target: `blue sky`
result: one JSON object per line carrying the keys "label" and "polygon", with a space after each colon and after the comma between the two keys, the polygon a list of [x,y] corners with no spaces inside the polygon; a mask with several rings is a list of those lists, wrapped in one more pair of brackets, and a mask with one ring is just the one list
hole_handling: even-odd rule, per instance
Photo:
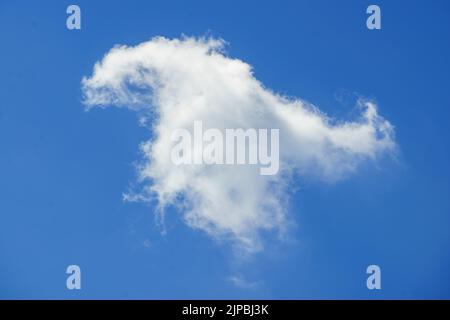
{"label": "blue sky", "polygon": [[[320,1],[239,2],[219,1],[76,1],[82,12],[82,31],[68,31],[65,26],[67,1],[0,2],[0,36],[2,40],[0,71],[0,298],[37,298],[41,299],[114,298],[160,299],[177,298],[268,298],[272,299],[339,298],[450,298],[450,278],[449,135],[450,97],[448,93],[450,8],[446,1],[375,1],[382,9],[382,31],[369,31],[365,26],[367,1]],[[93,65],[115,44],[135,45],[159,35],[174,39],[182,34],[193,36],[212,35],[226,40],[228,54],[251,64],[256,78],[276,92],[306,99],[331,116],[341,119],[351,115],[356,97],[360,95],[377,100],[380,113],[395,126],[398,156],[364,164],[356,173],[336,183],[326,184],[314,180],[298,181],[299,189],[292,193],[289,210],[296,223],[287,241],[268,240],[265,249],[246,261],[237,260],[227,243],[217,243],[204,233],[185,226],[179,213],[172,211],[167,215],[167,234],[163,235],[154,221],[155,208],[152,204],[122,202],[122,195],[136,179],[135,161],[139,160],[138,144],[149,138],[149,131],[137,125],[137,115],[129,110],[114,108],[84,112],[80,79],[91,74]],[[82,290],[67,291],[65,268],[71,264],[80,265],[82,272]],[[366,287],[366,266],[378,264],[382,271],[382,291],[369,291]],[[228,280],[234,275],[247,283],[240,286]]]}

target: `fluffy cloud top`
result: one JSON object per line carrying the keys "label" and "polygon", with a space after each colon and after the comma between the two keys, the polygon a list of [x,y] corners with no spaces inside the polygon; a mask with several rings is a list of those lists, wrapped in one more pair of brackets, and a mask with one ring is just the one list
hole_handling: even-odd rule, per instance
{"label": "fluffy cloud top", "polygon": [[[377,114],[377,106],[373,102],[359,101],[361,112],[359,120],[351,122],[339,122],[333,121],[300,99],[285,98],[267,89],[253,76],[251,66],[243,61],[229,57],[223,51],[224,41],[215,39],[193,38],[171,39],[157,37],[133,47],[117,46],[111,49],[100,62],[96,63],[91,77],[86,77],[81,81],[87,107],[116,105],[138,111],[142,118],[151,118],[151,139],[141,144],[144,161],[139,173],[143,181],[147,181],[142,196],[156,198],[162,213],[168,205],[176,205],[182,213],[186,223],[191,227],[203,230],[215,238],[227,238],[246,250],[255,251],[262,248],[261,231],[284,232],[287,224],[285,188],[291,183],[292,174],[318,176],[327,180],[334,180],[354,171],[362,161],[377,158],[380,154],[391,151],[395,148],[392,125]],[[246,165],[187,165],[175,166],[171,160],[171,149],[175,143],[171,140],[171,134],[175,129],[184,128],[191,131],[195,120],[201,120],[205,128],[275,128],[280,130],[280,172],[274,176],[261,176],[257,167]]]}

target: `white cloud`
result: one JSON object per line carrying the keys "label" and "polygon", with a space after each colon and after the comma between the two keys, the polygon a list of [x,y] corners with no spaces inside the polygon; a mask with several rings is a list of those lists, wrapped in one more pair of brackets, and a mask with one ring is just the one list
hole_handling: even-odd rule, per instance
{"label": "white cloud", "polygon": [[244,289],[254,289],[261,286],[261,282],[257,281],[258,282],[251,282],[247,280],[240,274],[229,276],[227,280],[237,287]]}
{"label": "white cloud", "polygon": [[[372,159],[395,148],[392,126],[378,114],[376,104],[368,101],[360,101],[361,116],[357,121],[336,123],[300,99],[285,98],[267,89],[253,76],[251,66],[243,61],[229,57],[223,51],[224,41],[215,39],[194,38],[170,39],[159,37],[133,47],[117,46],[110,50],[94,68],[93,75],[81,80],[87,107],[113,105],[139,111],[142,120],[151,119],[152,138],[141,145],[144,161],[139,173],[146,185],[137,198],[156,198],[163,214],[165,206],[173,205],[178,206],[188,226],[202,230],[217,239],[229,239],[249,252],[262,249],[261,231],[273,231],[281,235],[286,229],[287,224],[286,203],[286,187],[293,182],[288,178],[294,173],[300,176],[313,175],[326,180],[336,180],[355,170],[361,161]],[[191,131],[195,120],[201,120],[206,128],[280,128],[280,173],[275,176],[261,176],[256,166],[210,166],[206,165],[176,166],[171,162],[170,151],[173,144],[170,138],[173,130],[183,128]]]}

